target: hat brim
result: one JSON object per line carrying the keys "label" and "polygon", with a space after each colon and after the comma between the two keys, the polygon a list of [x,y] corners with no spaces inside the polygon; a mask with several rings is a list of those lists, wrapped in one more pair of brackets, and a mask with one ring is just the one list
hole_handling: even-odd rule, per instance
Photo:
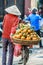
{"label": "hat brim", "polygon": [[18,6],[14,5],[13,6],[6,8],[5,11],[11,14],[16,15],[21,15],[21,13],[17,7]]}

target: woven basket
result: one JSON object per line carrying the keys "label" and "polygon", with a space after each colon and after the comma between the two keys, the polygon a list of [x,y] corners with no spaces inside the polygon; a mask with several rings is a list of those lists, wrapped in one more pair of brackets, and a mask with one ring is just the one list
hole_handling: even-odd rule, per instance
{"label": "woven basket", "polygon": [[27,40],[29,41],[25,40],[17,39],[13,39],[15,45],[16,44],[27,45],[37,45],[40,41],[40,37],[39,40]]}

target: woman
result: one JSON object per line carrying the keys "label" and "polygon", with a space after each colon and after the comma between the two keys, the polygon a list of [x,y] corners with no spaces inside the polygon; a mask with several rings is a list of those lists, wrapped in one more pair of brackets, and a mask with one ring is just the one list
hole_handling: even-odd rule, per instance
{"label": "woman", "polygon": [[5,10],[8,14],[7,13],[4,17],[3,24],[3,29],[2,36],[3,44],[3,48],[2,61],[2,65],[6,65],[6,59],[7,55],[6,57],[7,53],[7,48],[9,45],[9,52],[8,65],[12,65],[13,57],[13,53],[14,51],[12,42],[10,36],[17,31],[16,30],[16,29],[18,25],[19,21],[19,20],[18,16],[22,14],[20,12],[16,5],[14,5],[12,6],[5,9]]}

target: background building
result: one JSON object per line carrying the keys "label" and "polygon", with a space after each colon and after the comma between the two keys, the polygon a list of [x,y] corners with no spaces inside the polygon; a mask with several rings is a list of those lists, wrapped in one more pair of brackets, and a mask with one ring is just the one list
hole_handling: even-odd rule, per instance
{"label": "background building", "polygon": [[16,4],[19,9],[20,10],[22,15],[21,16],[23,19],[24,11],[24,0],[0,0],[0,22],[2,20],[5,13],[4,9],[12,5]]}
{"label": "background building", "polygon": [[37,8],[37,4],[38,0],[31,0],[31,9],[35,7]]}
{"label": "background building", "polygon": [[3,18],[5,13],[4,9],[7,7],[11,6],[12,5],[16,4],[19,9],[20,10],[22,15],[21,16],[22,19],[24,16],[24,14],[27,14],[27,9],[30,8],[37,7],[37,0],[0,0],[0,20],[1,22]]}

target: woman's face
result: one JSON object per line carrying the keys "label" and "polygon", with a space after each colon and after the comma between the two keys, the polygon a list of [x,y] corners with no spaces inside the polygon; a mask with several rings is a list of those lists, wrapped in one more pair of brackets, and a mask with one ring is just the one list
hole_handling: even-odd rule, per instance
{"label": "woman's face", "polygon": [[39,9],[39,12],[41,12],[41,9]]}

